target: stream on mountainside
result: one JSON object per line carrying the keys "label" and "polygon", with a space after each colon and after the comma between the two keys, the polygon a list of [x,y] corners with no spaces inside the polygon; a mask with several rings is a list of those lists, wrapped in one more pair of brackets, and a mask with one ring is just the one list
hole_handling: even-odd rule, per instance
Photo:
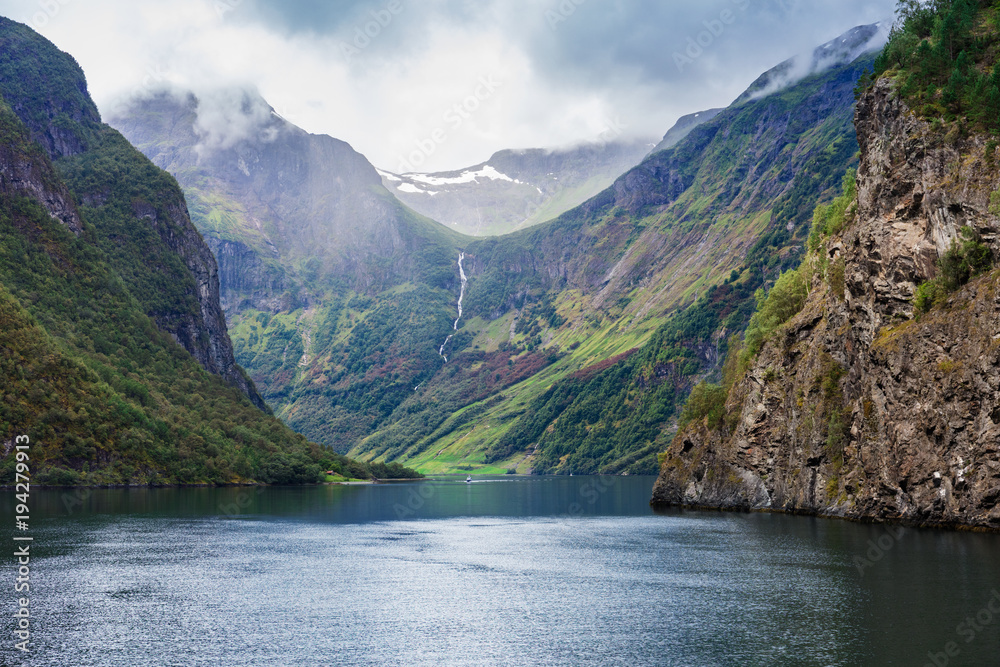
{"label": "stream on mountainside", "polygon": [[[464,252],[459,254],[458,262],[458,266],[461,283],[460,294],[457,303],[457,311],[458,315],[453,325],[454,332],[458,330],[458,325],[462,317],[463,311],[463,305],[464,295],[467,285],[468,280],[464,270],[463,263],[465,256]],[[439,350],[439,354],[447,364],[448,359],[444,352],[447,345],[455,335],[451,334],[445,340]]]}

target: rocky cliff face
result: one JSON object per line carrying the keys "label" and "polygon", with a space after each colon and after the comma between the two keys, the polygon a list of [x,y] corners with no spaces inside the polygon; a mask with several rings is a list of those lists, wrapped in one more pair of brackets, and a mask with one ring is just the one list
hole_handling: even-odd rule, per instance
{"label": "rocky cliff face", "polygon": [[15,143],[4,143],[0,148],[0,195],[7,197],[23,197],[37,201],[46,209],[50,216],[57,220],[78,236],[83,229],[77,208],[70,194],[64,185],[58,181],[55,173],[48,161],[33,159],[30,153],[31,149],[23,145],[19,146]]}
{"label": "rocky cliff face", "polygon": [[153,227],[169,248],[182,259],[193,281],[194,296],[197,300],[198,309],[197,313],[169,311],[151,313],[160,329],[168,333],[208,371],[221,377],[249,398],[259,408],[267,412],[269,409],[261,396],[236,363],[224,313],[221,305],[219,270],[215,257],[190,220],[183,198],[179,198],[169,204],[165,216],[161,216],[155,207],[136,203],[133,208],[136,219]]}
{"label": "rocky cliff face", "polygon": [[986,138],[963,138],[958,128],[940,130],[915,117],[893,93],[890,83],[882,79],[860,100],[855,118],[861,152],[856,220],[827,246],[829,264],[844,261],[843,295],[816,278],[805,308],[779,331],[731,393],[726,407],[733,420],[717,431],[696,423],[678,435],[667,452],[652,503],[805,512],[867,520],[899,520],[925,525],[959,525],[1000,529],[1000,275],[997,270],[975,280],[932,311],[914,319],[913,297],[916,285],[934,276],[937,261],[965,225],[973,227],[996,254],[1000,221],[989,205],[999,183]]}

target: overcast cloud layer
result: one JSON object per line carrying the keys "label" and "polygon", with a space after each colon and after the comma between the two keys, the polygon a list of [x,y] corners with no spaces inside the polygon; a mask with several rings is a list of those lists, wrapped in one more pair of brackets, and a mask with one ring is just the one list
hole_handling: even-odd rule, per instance
{"label": "overcast cloud layer", "polygon": [[105,116],[129,96],[172,85],[206,94],[220,86],[254,86],[285,118],[311,132],[329,134],[349,142],[378,166],[393,171],[454,169],[478,163],[502,148],[561,146],[613,137],[660,137],[680,115],[729,104],[762,72],[794,54],[804,53],[856,25],[891,18],[894,0],[144,0],[0,0],[0,14],[27,23],[77,58],[87,75],[91,91]]}

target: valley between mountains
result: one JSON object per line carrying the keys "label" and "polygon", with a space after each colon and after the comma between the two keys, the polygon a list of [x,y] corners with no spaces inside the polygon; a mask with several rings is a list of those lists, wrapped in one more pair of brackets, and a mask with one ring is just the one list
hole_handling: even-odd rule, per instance
{"label": "valley between mountains", "polygon": [[[801,79],[788,80],[789,62],[766,73],[729,108],[686,116],[658,147],[608,143],[567,151],[508,151],[458,173],[422,175],[379,171],[343,141],[305,133],[283,119],[255,91],[224,91],[234,123],[254,130],[232,142],[214,142],[198,119],[202,101],[189,92],[169,91],[139,101],[110,121],[156,164],[174,175],[184,190],[193,220],[218,259],[221,293],[236,356],[277,416],[313,441],[364,460],[400,462],[424,472],[653,473],[676,428],[678,408],[697,381],[718,371],[731,334],[743,331],[755,307],[754,293],[800,261],[816,203],[833,199],[858,150],[852,124],[855,84],[884,38],[884,27],[860,27],[815,50]],[[488,231],[507,230],[502,236],[471,237],[481,216],[468,203],[478,198],[494,201]],[[545,178],[577,184],[540,203],[522,192],[545,193]],[[551,209],[558,217],[541,223],[522,213],[528,209]],[[414,210],[420,203],[453,223],[443,225]],[[577,206],[586,183],[608,186]],[[624,174],[607,178],[616,165]]]}
{"label": "valley between mountains", "polygon": [[957,1],[901,7],[898,25],[861,25],[806,55],[766,71],[728,107],[685,115],[659,142],[611,137],[575,148],[502,151],[468,169],[428,174],[381,171],[344,141],[303,131],[283,118],[253,89],[148,92],[102,122],[77,62],[26,26],[0,20],[0,308],[4,386],[0,414],[7,472],[15,436],[25,433],[40,444],[32,455],[38,483],[58,485],[279,484],[448,473],[658,474],[654,504],[774,510],[994,529],[998,521],[995,261],[1000,192],[995,175],[1000,92],[1000,10],[987,2]]}

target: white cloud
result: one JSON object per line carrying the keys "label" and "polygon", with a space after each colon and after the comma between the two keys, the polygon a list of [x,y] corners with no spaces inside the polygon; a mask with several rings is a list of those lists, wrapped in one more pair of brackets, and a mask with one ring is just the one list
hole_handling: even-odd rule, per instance
{"label": "white cloud", "polygon": [[[661,136],[679,115],[729,103],[763,70],[858,23],[874,20],[891,10],[892,1],[818,0],[781,12],[776,0],[760,0],[685,72],[675,69],[670,52],[722,8],[747,0],[706,0],[664,3],[645,0],[585,1],[551,31],[551,11],[558,11],[560,0],[483,0],[474,4],[442,0],[399,0],[398,13],[387,13],[391,0],[347,3],[352,6],[315,17],[294,1],[258,0],[45,0],[0,0],[0,13],[30,23],[40,11],[47,18],[38,30],[77,58],[87,74],[93,96],[105,113],[126,95],[147,93],[165,84],[191,89],[205,101],[214,87],[255,86],[281,116],[308,131],[329,134],[352,144],[376,165],[394,171],[421,154],[420,171],[457,169],[480,162],[499,149],[559,146],[595,140],[613,126],[627,137]],[[208,141],[230,142],[224,130],[241,131],[218,107],[202,120]],[[370,41],[357,37],[367,29]]]}

